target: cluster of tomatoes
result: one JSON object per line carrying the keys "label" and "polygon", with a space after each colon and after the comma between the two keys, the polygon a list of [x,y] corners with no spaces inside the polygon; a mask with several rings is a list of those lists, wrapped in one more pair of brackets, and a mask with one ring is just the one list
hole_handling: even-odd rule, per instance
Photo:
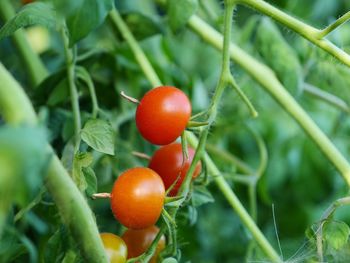
{"label": "cluster of tomatoes", "polygon": [[[193,159],[195,151],[188,147],[188,158],[184,159],[182,145],[174,142],[185,129],[191,117],[191,104],[185,93],[175,87],[161,86],[146,93],[138,105],[136,113],[136,125],[141,135],[148,141],[157,145],[163,145],[153,154],[148,167],[136,167],[125,171],[116,180],[110,195],[112,212],[117,220],[128,229],[121,238],[113,234],[105,233],[101,235],[110,262],[124,262],[128,258],[137,257],[146,251],[159,231],[155,225],[161,215],[168,188],[170,196],[176,196]],[[155,255],[150,262],[155,262],[157,255],[165,246],[165,239],[163,235],[158,244]],[[197,177],[201,171],[201,163],[196,166],[193,178]]]}

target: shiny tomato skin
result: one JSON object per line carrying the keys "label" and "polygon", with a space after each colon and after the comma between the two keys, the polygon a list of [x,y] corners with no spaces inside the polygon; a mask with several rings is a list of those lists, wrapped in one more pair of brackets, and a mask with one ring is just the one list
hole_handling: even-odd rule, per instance
{"label": "shiny tomato skin", "polygon": [[127,170],[118,177],[114,184],[111,194],[111,208],[115,217],[120,223],[129,228],[136,229],[146,228],[156,223],[161,213],[164,204],[165,194],[165,190],[163,182],[159,175],[151,169],[144,167],[138,167]]}
{"label": "shiny tomato skin", "polygon": [[101,233],[100,236],[102,240],[107,257],[110,263],[125,263],[127,259],[127,246],[124,241],[123,239],[118,236],[111,233]]}
{"label": "shiny tomato skin", "polygon": [[165,145],[174,142],[179,137],[186,127],[191,115],[191,105],[188,98],[184,92],[177,88],[169,86],[161,86],[148,91],[141,100],[137,108],[136,115],[136,124],[140,133],[145,139],[153,144],[160,145]]}
{"label": "shiny tomato skin", "polygon": [[[152,226],[145,229],[139,230],[128,229],[122,236],[122,238],[125,242],[127,246],[128,250],[128,259],[136,257],[140,255],[146,251],[149,247],[159,231],[159,228],[155,226]],[[157,258],[159,254],[165,247],[166,243],[165,236],[163,235],[158,242],[157,247],[155,253],[151,259],[149,263],[157,263]]]}
{"label": "shiny tomato skin", "polygon": [[[174,143],[162,147],[157,150],[152,157],[149,164],[149,168],[150,168],[159,174],[163,181],[165,186],[166,190],[179,178],[175,185],[170,192],[170,196],[176,196],[189,168],[194,156],[195,152],[194,148],[188,147],[188,159],[183,162],[182,144],[178,143]],[[198,162],[192,177],[193,179],[197,177],[201,171],[201,164],[202,163]]]}

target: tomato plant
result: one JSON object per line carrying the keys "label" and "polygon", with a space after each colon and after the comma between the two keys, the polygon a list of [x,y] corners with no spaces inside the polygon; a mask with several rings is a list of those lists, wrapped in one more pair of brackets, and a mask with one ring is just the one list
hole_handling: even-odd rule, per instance
{"label": "tomato plant", "polygon": [[110,263],[125,263],[127,259],[127,253],[128,255],[127,247],[123,239],[118,236],[111,233],[101,233],[100,236],[102,240],[108,259]]}
{"label": "tomato plant", "polygon": [[145,94],[138,105],[136,113],[136,124],[142,136],[151,143],[159,145],[165,145],[174,142],[181,134],[185,129],[191,115],[191,104],[185,93],[177,88],[169,86],[162,86],[153,89]]}
{"label": "tomato plant", "polygon": [[[153,225],[147,228],[139,230],[130,229],[126,230],[122,237],[126,244],[128,249],[128,258],[132,258],[137,257],[147,251],[152,242],[155,238],[159,231],[158,227]],[[154,263],[156,262],[160,252],[165,248],[166,244],[166,240],[164,234],[158,242],[156,248],[155,253],[149,262]]]}
{"label": "tomato plant", "polygon": [[161,213],[163,207],[165,195],[165,190],[164,185],[159,175],[149,168],[137,167],[128,170],[121,174],[115,182],[111,194],[111,208],[116,219],[125,226],[129,228],[136,229],[145,228],[155,224]]}
{"label": "tomato plant", "polygon": [[[0,0],[0,263],[75,262],[108,263],[115,244],[123,244],[102,233],[122,233],[130,250],[129,262],[147,262],[160,250],[157,243],[160,236],[162,253],[151,260],[165,262],[348,262],[350,257],[350,215],[349,211],[350,163],[349,133],[350,129],[350,1],[206,0],[37,0],[27,5],[28,0]],[[181,146],[188,147],[189,159],[184,158]],[[111,198],[101,202],[97,197]],[[129,104],[124,97],[138,104]],[[173,186],[169,196],[164,195]]]}
{"label": "tomato plant", "polygon": [[[184,158],[182,147],[181,143],[174,143],[162,147],[155,152],[150,160],[149,167],[160,175],[164,183],[166,190],[170,187],[175,183],[173,187],[170,192],[170,196],[175,196],[177,193],[186,175],[195,153],[194,149],[188,146],[188,159]],[[201,170],[201,163],[199,162],[196,166],[195,170],[192,176],[193,180],[200,174]]]}

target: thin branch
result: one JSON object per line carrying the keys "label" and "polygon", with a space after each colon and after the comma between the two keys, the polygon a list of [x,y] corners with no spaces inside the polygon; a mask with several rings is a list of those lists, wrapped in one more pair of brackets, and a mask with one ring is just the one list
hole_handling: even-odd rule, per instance
{"label": "thin branch", "polygon": [[75,81],[75,60],[74,56],[73,51],[69,46],[69,39],[67,33],[65,23],[61,27],[61,34],[64,45],[65,56],[66,62],[66,67],[68,83],[70,94],[71,104],[73,112],[74,124],[74,132],[75,150],[76,153],[79,150],[81,138],[80,140],[81,120],[79,102],[79,98]]}
{"label": "thin branch", "polygon": [[346,22],[350,19],[350,11],[349,11],[343,15],[331,24],[319,32],[317,35],[318,38],[321,39],[328,35],[329,34],[340,26]]}
{"label": "thin branch", "polygon": [[311,84],[307,83],[304,83],[303,89],[306,93],[311,95],[326,102],[327,103],[338,108],[343,111],[349,114],[350,114],[350,108],[348,104],[345,101],[338,97],[330,93],[320,89]]}
{"label": "thin branch", "polygon": [[132,34],[120,15],[116,9],[115,8],[109,13],[109,17],[113,24],[121,33],[128,43],[135,56],[135,58],[140,66],[145,75],[153,86],[154,87],[160,86],[161,82],[147,58],[142,50],[138,44],[135,38]]}

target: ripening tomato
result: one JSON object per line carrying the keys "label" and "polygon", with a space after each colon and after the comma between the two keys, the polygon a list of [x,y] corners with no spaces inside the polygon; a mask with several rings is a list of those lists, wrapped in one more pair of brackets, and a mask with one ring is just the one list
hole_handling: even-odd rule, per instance
{"label": "ripening tomato", "polygon": [[[179,189],[184,179],[192,161],[195,153],[195,150],[189,147],[188,150],[188,159],[185,161],[183,157],[182,146],[180,143],[174,143],[162,147],[156,151],[152,157],[150,162],[149,167],[160,175],[167,190],[177,179],[176,183],[170,192],[170,196],[174,196],[177,195]],[[199,175],[201,171],[201,164],[202,163],[198,162],[195,168],[195,170],[192,176],[193,179]]]}
{"label": "ripening tomato", "polygon": [[[122,236],[122,238],[125,242],[127,246],[128,250],[128,259],[136,257],[144,253],[149,247],[155,238],[159,231],[159,228],[155,226],[152,226],[145,229],[139,230],[128,229]],[[163,235],[160,239],[157,245],[156,250],[153,256],[150,261],[150,263],[154,263],[157,262],[157,258],[159,254],[165,247],[165,236]]]}
{"label": "ripening tomato", "polygon": [[175,87],[167,86],[161,86],[151,90],[145,94],[137,108],[136,115],[136,124],[142,136],[151,143],[158,145],[165,145],[174,142],[179,137],[186,127],[191,115],[191,104],[185,93]]}
{"label": "ripening tomato", "polygon": [[125,263],[127,259],[127,246],[124,241],[123,239],[118,236],[111,233],[101,233],[100,236],[102,240],[107,257],[110,263]]}
{"label": "ripening tomato", "polygon": [[115,182],[111,194],[111,208],[115,217],[120,223],[129,228],[136,229],[146,228],[156,223],[161,213],[164,204],[165,194],[165,190],[163,182],[159,175],[151,169],[143,167],[136,167],[126,171],[119,176]]}

